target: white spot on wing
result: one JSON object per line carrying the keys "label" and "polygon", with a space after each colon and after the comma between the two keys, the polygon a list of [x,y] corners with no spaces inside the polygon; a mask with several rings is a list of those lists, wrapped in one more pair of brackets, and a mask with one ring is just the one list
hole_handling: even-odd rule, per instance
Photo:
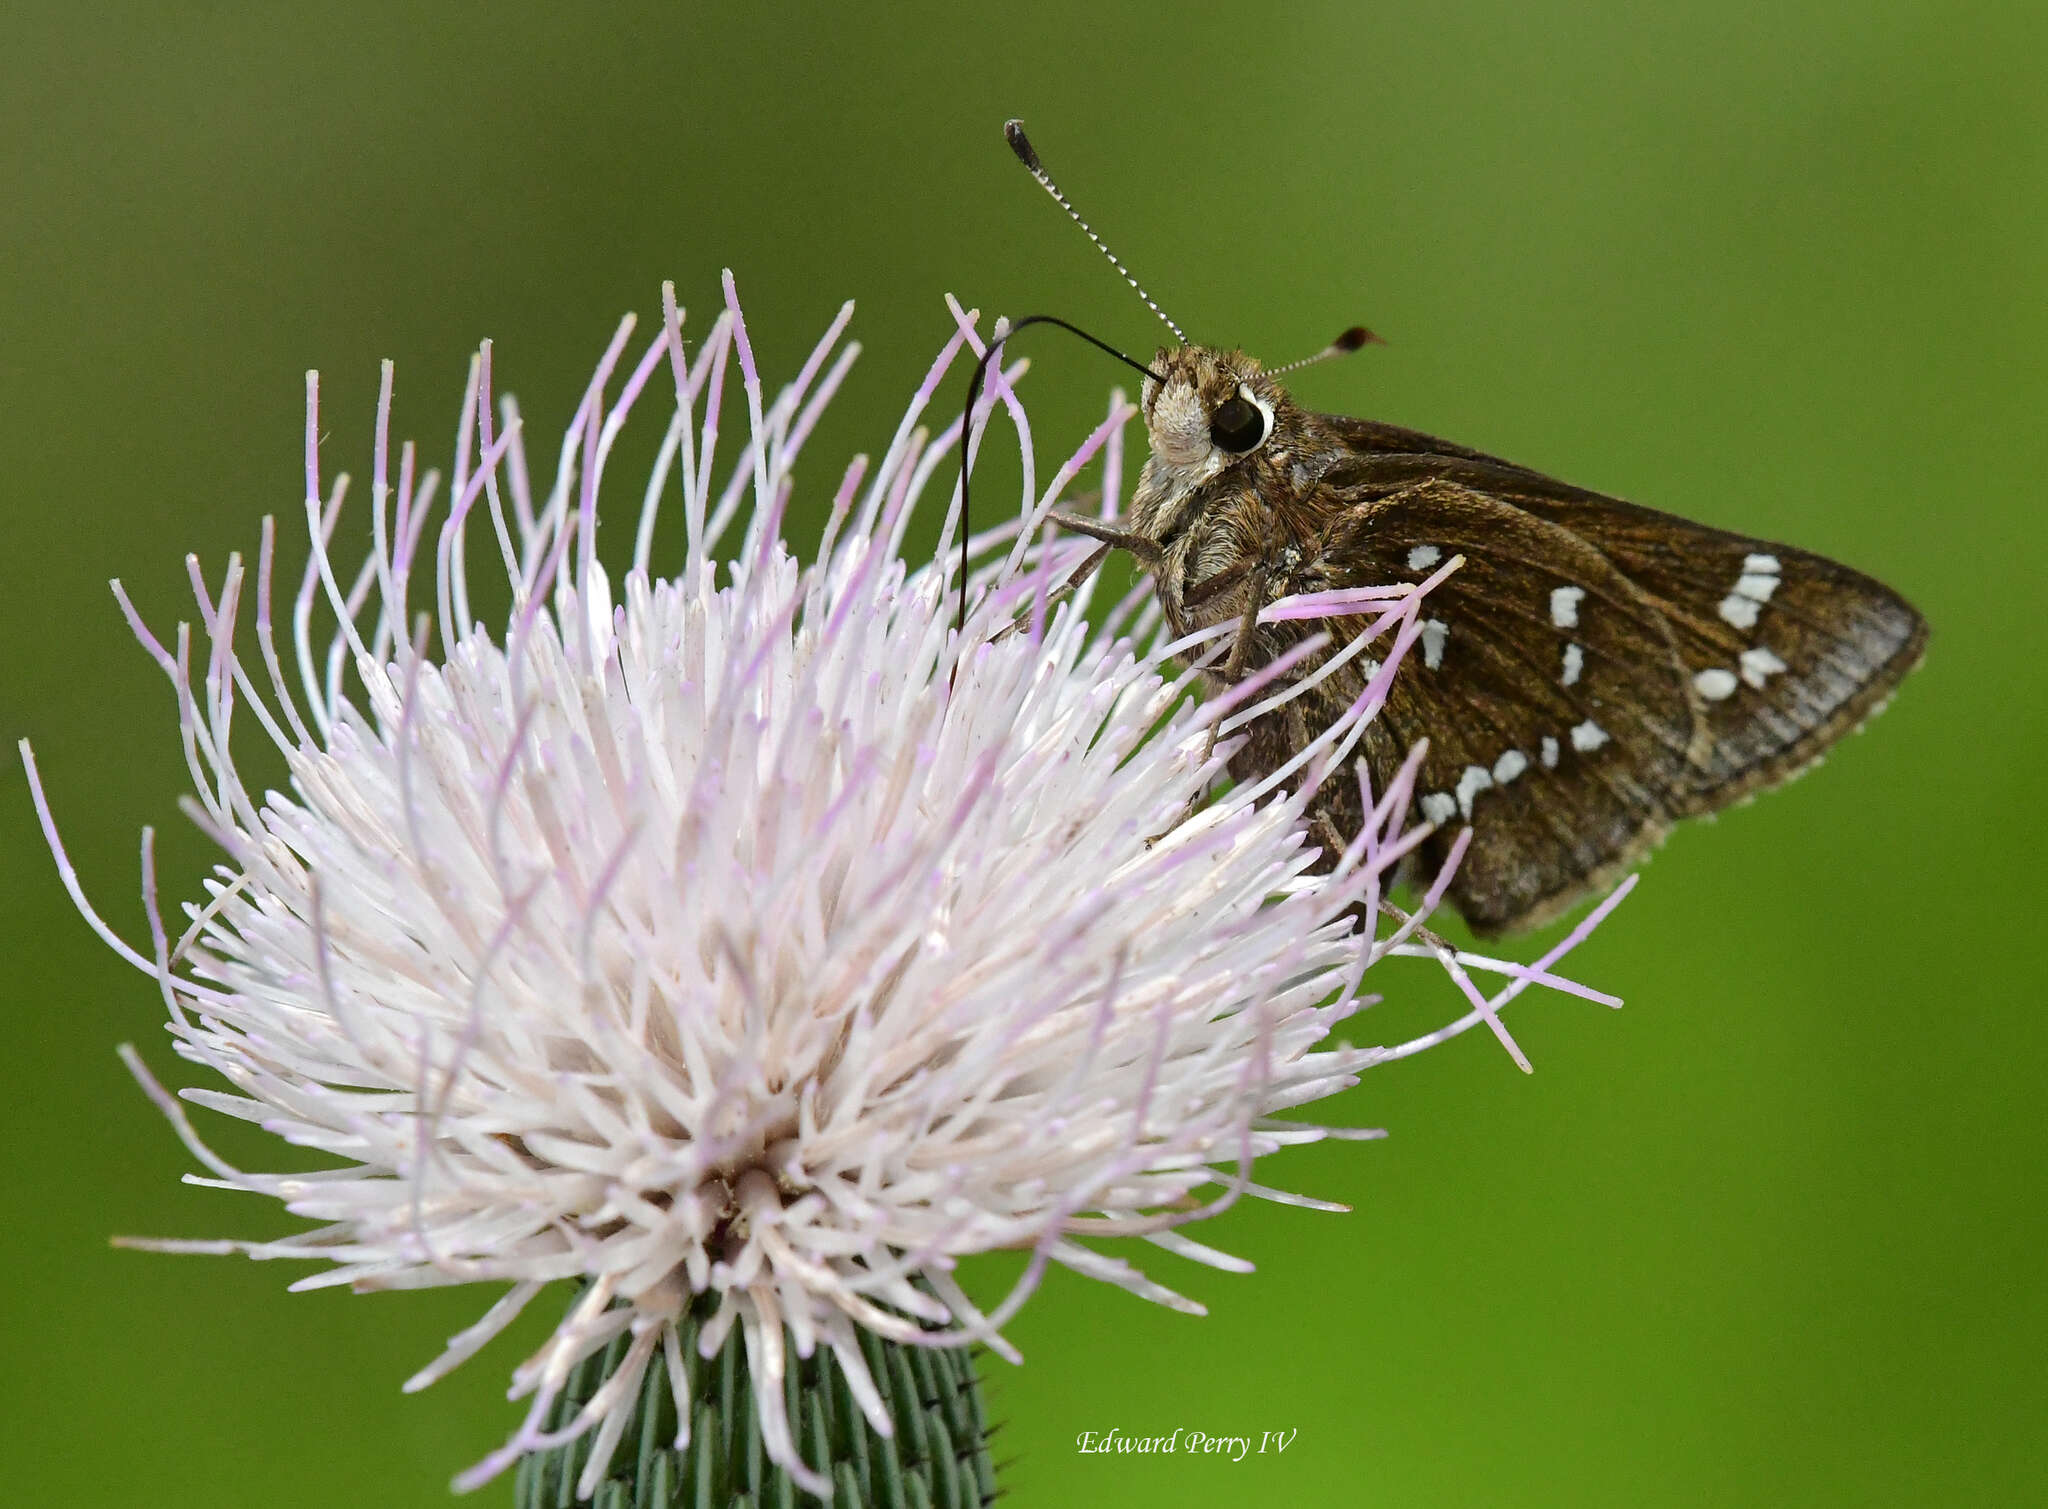
{"label": "white spot on wing", "polygon": [[1753,599],[1759,603],[1768,602],[1778,583],[1778,576],[1746,573],[1739,577],[1734,590],[1737,595]]}
{"label": "white spot on wing", "polygon": [[1717,667],[1700,671],[1693,678],[1693,685],[1700,695],[1711,701],[1723,700],[1732,695],[1738,686],[1738,678],[1732,671]]}
{"label": "white spot on wing", "polygon": [[1425,544],[1414,547],[1410,550],[1407,559],[1408,568],[1412,571],[1423,571],[1435,566],[1441,558],[1441,551],[1438,546]]}
{"label": "white spot on wing", "polygon": [[1585,597],[1585,589],[1574,586],[1554,588],[1550,596],[1551,619],[1554,625],[1560,628],[1570,628],[1578,625],[1578,603]]}
{"label": "white spot on wing", "polygon": [[1458,801],[1449,794],[1442,792],[1431,792],[1422,796],[1420,804],[1424,819],[1440,826],[1458,811]]}
{"label": "white spot on wing", "polygon": [[1719,604],[1719,616],[1733,627],[1745,630],[1752,628],[1758,619],[1759,606],[1769,601],[1778,585],[1781,569],[1778,558],[1773,554],[1752,553],[1746,555],[1742,569],[1732,590]]}
{"label": "white spot on wing", "polygon": [[1424,622],[1420,634],[1425,666],[1432,671],[1441,667],[1449,630],[1448,625],[1442,620],[1432,619]]}
{"label": "white spot on wing", "polygon": [[1584,654],[1581,646],[1574,642],[1566,645],[1563,655],[1561,681],[1564,686],[1572,686],[1579,681],[1583,668]]}
{"label": "white spot on wing", "polygon": [[1462,772],[1456,787],[1456,799],[1458,810],[1469,821],[1471,817],[1473,802],[1477,794],[1493,785],[1492,774],[1484,767],[1470,764]]}
{"label": "white spot on wing", "polygon": [[1740,657],[1741,675],[1743,680],[1754,688],[1762,688],[1771,675],[1785,671],[1788,666],[1768,649],[1758,647],[1744,651]]}
{"label": "white spot on wing", "polygon": [[1609,735],[1593,720],[1589,719],[1571,728],[1570,737],[1573,748],[1582,753],[1595,751],[1609,741]]}
{"label": "white spot on wing", "polygon": [[1754,626],[1758,617],[1758,602],[1746,596],[1731,594],[1723,599],[1719,606],[1719,616],[1733,627],[1746,630]]}
{"label": "white spot on wing", "polygon": [[1527,769],[1529,759],[1518,749],[1510,749],[1501,755],[1493,767],[1492,777],[1496,785],[1504,786],[1511,782]]}
{"label": "white spot on wing", "polygon": [[1556,769],[1559,759],[1560,747],[1556,737],[1546,736],[1541,740],[1540,759],[1543,766],[1548,769]]}

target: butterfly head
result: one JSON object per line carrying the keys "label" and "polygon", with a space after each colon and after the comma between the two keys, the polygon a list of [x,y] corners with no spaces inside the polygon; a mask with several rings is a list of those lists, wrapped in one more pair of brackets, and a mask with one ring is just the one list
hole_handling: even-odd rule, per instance
{"label": "butterfly head", "polygon": [[1196,486],[1259,455],[1289,434],[1296,422],[1296,412],[1284,388],[1252,358],[1239,351],[1189,345],[1159,351],[1150,368],[1164,379],[1144,382],[1142,407],[1153,462],[1184,486]]}

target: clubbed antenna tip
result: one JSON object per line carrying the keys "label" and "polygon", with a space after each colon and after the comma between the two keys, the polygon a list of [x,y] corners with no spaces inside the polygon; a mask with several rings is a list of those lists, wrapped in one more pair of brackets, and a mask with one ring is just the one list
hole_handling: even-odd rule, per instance
{"label": "clubbed antenna tip", "polygon": [[1024,130],[1022,120],[1012,118],[1004,124],[1004,133],[1007,141],[1014,153],[1025,166],[1035,174],[1043,171],[1042,165]]}
{"label": "clubbed antenna tip", "polygon": [[1170,329],[1181,344],[1187,344],[1187,337],[1182,328],[1167,315],[1136,280],[1122,262],[1078,213],[1047,173],[1024,131],[1021,120],[1011,119],[1004,124],[1005,137],[1013,152],[1046,192],[1054,199],[1125,280],[1152,312]]}
{"label": "clubbed antenna tip", "polygon": [[1382,338],[1364,326],[1353,326],[1343,332],[1317,354],[1269,370],[1269,375],[1276,376],[1295,371],[1311,365],[1355,352],[1369,344],[1385,344]]}

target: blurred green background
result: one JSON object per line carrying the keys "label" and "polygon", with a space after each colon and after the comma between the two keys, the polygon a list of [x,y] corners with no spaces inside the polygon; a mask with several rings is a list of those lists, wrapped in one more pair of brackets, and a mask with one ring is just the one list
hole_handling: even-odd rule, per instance
{"label": "blurred green background", "polygon": [[[1334,1110],[1393,1139],[1286,1154],[1267,1177],[1355,1205],[1352,1216],[1241,1206],[1203,1235],[1260,1263],[1252,1278],[1149,1262],[1213,1309],[1195,1321],[1059,1274],[1013,1327],[1027,1366],[989,1365],[1016,1504],[2010,1504],[2048,1500],[2041,1103],[2048,1034],[2034,971],[2003,928],[2038,925],[2047,741],[2039,581],[2048,454],[2048,14],[2036,3],[1575,4],[759,7],[355,4],[342,7],[9,5],[0,25],[0,429],[8,459],[0,532],[0,956],[13,1088],[5,1098],[5,1497],[20,1504],[428,1505],[509,1426],[510,1339],[420,1398],[397,1387],[488,1295],[286,1296],[283,1268],[109,1251],[107,1234],[254,1235],[285,1230],[279,1212],[175,1183],[192,1164],[113,1057],[126,1038],[171,1073],[156,997],[75,919],[37,835],[11,741],[32,735],[78,869],[117,926],[137,937],[136,830],[158,824],[167,891],[190,896],[210,854],[174,809],[183,778],[168,690],[122,626],[104,581],[118,573],[159,626],[189,612],[180,557],[253,550],[260,513],[298,509],[302,370],[323,369],[330,464],[365,470],[378,358],[399,359],[399,427],[444,460],[468,350],[485,334],[541,435],[562,423],[619,313],[655,314],[664,276],[702,309],[733,266],[766,369],[786,374],[847,295],[868,353],[813,451],[806,535],[847,452],[880,445],[947,325],[941,293],[1012,315],[1047,309],[1146,348],[1158,329],[1003,151],[999,122],[1021,114],[1073,197],[1196,337],[1290,359],[1363,318],[1391,344],[1300,378],[1305,401],[1418,425],[1644,502],[1838,555],[1901,587],[1936,625],[1929,661],[1880,723],[1791,790],[1675,837],[1575,972],[1628,998],[1624,1013],[1533,995],[1510,1018],[1539,1071],[1525,1079],[1483,1033],[1373,1076]],[[1063,448],[1099,415],[1114,368],[1051,336],[1031,346],[1037,434]],[[1116,1461],[1076,1455],[1078,1432],[1299,1429],[1283,1458]],[[1417,967],[1358,1032],[1374,1039],[1445,1018],[1448,991]],[[968,1277],[991,1292],[1015,1267],[992,1258]]]}

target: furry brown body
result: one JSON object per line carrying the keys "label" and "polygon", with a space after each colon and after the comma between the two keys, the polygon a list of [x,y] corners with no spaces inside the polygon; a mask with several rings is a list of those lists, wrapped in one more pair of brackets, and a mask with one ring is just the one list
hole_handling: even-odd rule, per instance
{"label": "furry brown body", "polygon": [[[1596,494],[1416,431],[1298,409],[1280,384],[1243,353],[1190,345],[1159,352],[1142,403],[1151,451],[1124,521],[1060,520],[1139,556],[1177,633],[1232,620],[1244,635],[1218,681],[1245,675],[1321,629],[1334,643],[1290,674],[1302,679],[1359,628],[1356,617],[1250,626],[1257,608],[1296,593],[1421,579],[1456,554],[1465,561],[1424,600],[1426,628],[1359,749],[1379,791],[1419,740],[1429,740],[1416,792],[1437,833],[1416,854],[1416,880],[1430,882],[1463,824],[1474,834],[1446,895],[1477,933],[1540,925],[1619,876],[1682,818],[1715,810],[1793,776],[1882,705],[1925,648],[1926,624],[1904,600],[1876,581],[1809,552],[1741,537]],[[1359,696],[1371,667],[1362,657],[1253,725],[1231,768],[1240,779],[1275,770]],[[1315,810],[1326,847],[1354,836],[1362,816],[1355,782],[1328,780]]]}

